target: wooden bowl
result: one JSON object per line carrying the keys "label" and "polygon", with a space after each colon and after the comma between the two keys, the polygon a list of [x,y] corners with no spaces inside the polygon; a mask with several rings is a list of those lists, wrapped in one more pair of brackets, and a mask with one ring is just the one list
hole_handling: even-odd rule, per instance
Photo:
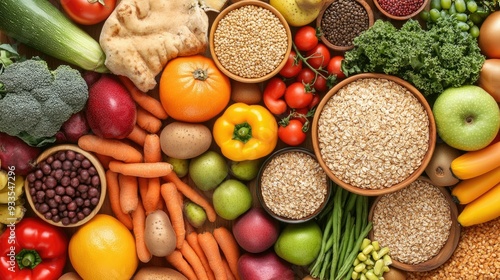
{"label": "wooden bowl", "polygon": [[[329,48],[333,50],[342,52],[347,51],[355,47],[354,45],[342,46],[338,46],[332,43],[324,36],[323,32],[321,32],[320,40]],[[362,6],[366,11],[368,16],[368,27],[371,27],[374,23],[375,17],[372,9],[370,5],[364,0],[355,0],[358,4]],[[330,0],[325,3],[316,20],[316,27],[322,30],[321,23],[325,12],[331,4],[338,0]]]}
{"label": "wooden bowl", "polygon": [[[332,88],[322,99],[318,105],[312,122],[311,131],[313,149],[320,164],[332,181],[348,191],[367,196],[376,196],[396,191],[405,187],[415,180],[423,173],[433,154],[436,141],[436,127],[432,111],[424,96],[413,86],[409,83],[397,77],[389,75],[374,73],[363,73],[346,78]],[[427,146],[427,150],[421,161],[421,165],[411,174],[403,180],[398,183],[388,187],[375,189],[376,188],[362,188],[345,182],[335,175],[328,166],[323,156],[320,147],[318,121],[327,102],[342,88],[347,85],[360,79],[366,79],[364,78],[385,79],[394,82],[404,87],[416,97],[423,107],[426,113],[429,124],[429,133]]]}
{"label": "wooden bowl", "polygon": [[[210,52],[215,64],[225,75],[234,80],[245,83],[257,83],[265,81],[276,75],[285,65],[291,51],[292,45],[292,39],[291,30],[288,24],[282,14],[272,6],[266,2],[255,0],[247,0],[243,1],[240,1],[230,5],[219,13],[218,15],[214,20],[209,33],[209,42]],[[258,77],[243,77],[233,73],[224,66],[218,58],[214,47],[215,43],[214,41],[215,33],[218,27],[219,22],[229,13],[244,6],[257,6],[269,10],[277,17],[284,28],[287,36],[286,46],[286,50],[283,55],[283,59],[275,69],[270,72]],[[256,43],[260,42],[259,38],[255,38]],[[245,45],[251,45],[247,41]],[[245,52],[240,54],[244,56]],[[255,64],[260,63],[257,60]]]}
{"label": "wooden bowl", "polygon": [[[400,16],[394,15],[383,9],[380,5],[379,0],[373,0],[373,2],[376,7],[384,16],[393,20],[398,20],[402,21],[407,20],[416,16],[428,5],[429,1],[430,0],[424,0],[422,4],[417,10],[412,13],[405,16]],[[398,1],[394,1],[394,3],[399,3]]]}
{"label": "wooden bowl", "polygon": [[[258,173],[256,191],[259,202],[263,209],[271,216],[277,220],[287,223],[302,223],[310,220],[315,218],[325,207],[331,195],[331,181],[326,178],[326,194],[324,197],[324,199],[312,213],[306,216],[299,218],[295,218],[287,217],[278,214],[274,211],[267,205],[262,192],[262,180],[263,174],[267,167],[273,159],[284,154],[294,152],[303,153],[311,157],[312,159],[317,161],[316,157],[313,152],[305,148],[297,147],[287,147],[278,150],[273,153],[264,161]],[[282,174],[290,173],[295,167],[300,166],[293,160],[292,164],[286,166],[282,166],[279,171],[281,175]],[[307,196],[302,199],[307,199],[311,196]],[[310,190],[314,187],[310,184]]]}
{"label": "wooden bowl", "polygon": [[75,223],[64,224],[60,221],[56,222],[50,219],[46,219],[45,216],[36,209],[31,195],[30,194],[30,188],[28,179],[28,175],[25,180],[25,186],[26,197],[34,213],[40,218],[50,224],[60,227],[77,227],[84,224],[93,218],[100,210],[104,202],[106,195],[107,186],[106,181],[105,171],[99,160],[95,156],[88,152],[80,148],[76,145],[70,144],[60,144],[62,145],[57,145],[46,150],[39,155],[36,161],[37,164],[43,161],[52,155],[60,151],[65,151],[69,150],[81,154],[90,161],[96,170],[98,175],[100,179],[100,194],[98,203],[87,216]]}
{"label": "wooden bowl", "polygon": [[[427,261],[412,265],[413,264],[407,264],[396,260],[392,257],[392,266],[404,271],[411,272],[420,272],[429,271],[439,267],[443,264],[450,258],[457,247],[460,239],[460,234],[461,228],[457,220],[458,214],[458,209],[456,204],[453,200],[451,194],[449,193],[449,189],[441,187],[436,187],[441,191],[450,207],[451,219],[452,222],[448,239],[439,252],[433,257]],[[369,215],[368,217],[369,221],[373,221],[374,209],[382,196],[378,196],[374,201],[370,209]],[[417,179],[422,180],[433,184],[428,178],[422,176]],[[369,234],[369,239],[374,240],[374,233],[372,229]]]}

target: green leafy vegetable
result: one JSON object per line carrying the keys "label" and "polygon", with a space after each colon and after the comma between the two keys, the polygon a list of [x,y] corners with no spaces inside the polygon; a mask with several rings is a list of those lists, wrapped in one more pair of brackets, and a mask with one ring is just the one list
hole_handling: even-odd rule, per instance
{"label": "green leafy vegetable", "polygon": [[426,30],[421,27],[417,20],[409,20],[399,29],[387,21],[377,20],[372,27],[354,39],[354,48],[345,53],[345,59],[342,66],[343,72],[348,76],[366,72],[383,73],[397,76],[411,83],[426,96],[439,95],[445,88],[456,87],[467,84],[474,84],[477,80],[485,58],[481,53],[476,40],[469,34],[458,29],[456,20],[450,17],[441,18]]}

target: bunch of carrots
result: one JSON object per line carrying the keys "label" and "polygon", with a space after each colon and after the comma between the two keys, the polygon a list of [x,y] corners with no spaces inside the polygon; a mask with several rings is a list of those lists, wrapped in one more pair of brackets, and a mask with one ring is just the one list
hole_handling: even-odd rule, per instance
{"label": "bunch of carrots", "polygon": [[163,210],[168,214],[176,236],[176,249],[166,257],[167,262],[190,279],[210,280],[215,279],[239,279],[237,271],[237,263],[240,253],[238,245],[231,232],[226,227],[217,227],[212,231],[196,232],[185,220],[183,209],[183,200],[187,199],[201,206],[205,211],[210,222],[214,222],[217,216],[212,204],[201,194],[176,175],[171,164],[163,161],[159,132],[164,121],[169,117],[160,102],[153,97],[141,91],[125,76],[117,76],[131,95],[137,106],[137,117],[134,129],[126,139],[107,139],[91,134],[81,136],[78,142],[79,147],[96,155],[106,170],[107,191],[113,215],[134,233],[137,255],[141,262],[148,263],[153,257],[145,244],[145,221],[148,214],[158,210]]}

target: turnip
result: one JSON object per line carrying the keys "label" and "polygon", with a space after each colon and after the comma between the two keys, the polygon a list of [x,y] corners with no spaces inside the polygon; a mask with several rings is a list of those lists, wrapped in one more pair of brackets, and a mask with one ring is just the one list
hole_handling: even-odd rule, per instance
{"label": "turnip", "polygon": [[8,171],[11,170],[17,175],[25,176],[31,171],[35,164],[36,159],[41,152],[40,148],[30,146],[18,137],[12,136],[2,132],[0,132],[0,154],[1,168]]}

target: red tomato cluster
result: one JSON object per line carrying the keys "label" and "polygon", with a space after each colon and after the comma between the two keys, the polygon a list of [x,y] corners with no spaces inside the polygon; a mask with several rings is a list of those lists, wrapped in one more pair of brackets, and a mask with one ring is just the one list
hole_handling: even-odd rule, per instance
{"label": "red tomato cluster", "polygon": [[333,55],[327,46],[320,42],[316,29],[311,26],[303,26],[298,29],[294,36],[294,48],[291,52],[285,65],[281,70],[278,75],[269,80],[263,92],[263,102],[270,112],[279,117],[283,117],[279,123],[279,138],[288,145],[295,146],[302,144],[305,140],[309,125],[309,119],[314,113],[314,109],[321,99],[321,94],[327,91],[345,76],[341,69],[341,64],[344,57],[340,55]]}

